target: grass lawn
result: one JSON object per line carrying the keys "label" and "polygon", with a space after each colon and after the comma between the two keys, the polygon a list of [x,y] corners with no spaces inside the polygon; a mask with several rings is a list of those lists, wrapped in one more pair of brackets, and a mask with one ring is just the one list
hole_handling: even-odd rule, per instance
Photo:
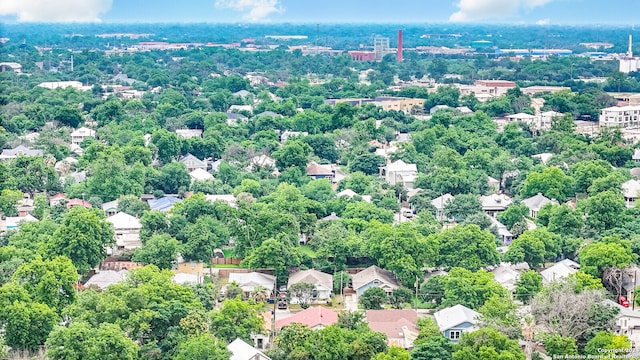
{"label": "grass lawn", "polygon": [[317,256],[315,252],[307,245],[301,245],[300,248],[301,252],[306,255],[313,259],[315,259]]}
{"label": "grass lawn", "polygon": [[211,267],[214,268],[243,268],[243,267],[239,265],[229,264],[211,264]]}

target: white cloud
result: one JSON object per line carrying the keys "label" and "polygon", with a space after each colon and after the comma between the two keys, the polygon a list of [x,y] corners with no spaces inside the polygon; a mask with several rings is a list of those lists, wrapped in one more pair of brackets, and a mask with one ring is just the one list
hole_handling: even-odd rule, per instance
{"label": "white cloud", "polygon": [[546,19],[541,19],[537,21],[536,20],[536,25],[548,25],[550,23],[550,19],[548,18],[544,18]]}
{"label": "white cloud", "polygon": [[18,21],[23,22],[100,22],[100,15],[111,9],[112,4],[112,0],[2,0],[0,3],[0,16],[15,16]]}
{"label": "white cloud", "polygon": [[496,19],[506,19],[518,14],[519,10],[523,8],[529,10],[545,5],[554,0],[459,0],[456,6],[460,9],[450,16],[450,21],[459,22],[469,22]]}
{"label": "white cloud", "polygon": [[279,0],[215,0],[215,7],[231,9],[237,11],[244,12],[243,18],[248,21],[255,22],[266,20],[267,17],[273,13],[281,13],[285,11]]}

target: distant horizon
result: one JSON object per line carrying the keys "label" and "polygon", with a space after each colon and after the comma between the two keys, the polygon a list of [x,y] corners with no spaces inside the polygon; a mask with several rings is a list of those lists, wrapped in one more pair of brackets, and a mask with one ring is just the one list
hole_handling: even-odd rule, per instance
{"label": "distant horizon", "polygon": [[157,24],[170,25],[219,25],[252,26],[295,25],[307,25],[311,26],[322,25],[383,25],[387,26],[396,25],[430,25],[460,27],[485,26],[512,26],[535,27],[543,28],[546,27],[584,27],[588,28],[599,27],[621,28],[630,27],[632,31],[636,31],[635,26],[640,24],[631,23],[627,24],[615,23],[560,23],[546,24],[542,25],[533,23],[513,22],[467,22],[463,23],[455,22],[432,22],[428,21],[422,22],[380,22],[376,21],[362,22],[299,22],[293,21],[271,22],[232,22],[186,21],[106,21],[84,22],[50,22],[45,21],[31,22],[5,21],[0,23],[0,26],[7,25],[29,26],[36,25],[50,25],[63,26],[67,25],[71,26],[80,25],[84,26],[99,25],[153,25]]}
{"label": "distant horizon", "polygon": [[0,6],[0,23],[12,24],[21,23],[90,23],[113,24],[201,23],[224,24],[414,24],[435,23],[439,24],[514,25],[539,25],[596,26],[600,25],[633,26],[640,23],[637,15],[640,11],[640,3],[627,0],[485,0],[398,0],[391,2],[384,0],[326,0],[322,1],[276,0],[186,0],[179,2],[168,0],[49,0],[45,2],[32,0],[4,0]]}

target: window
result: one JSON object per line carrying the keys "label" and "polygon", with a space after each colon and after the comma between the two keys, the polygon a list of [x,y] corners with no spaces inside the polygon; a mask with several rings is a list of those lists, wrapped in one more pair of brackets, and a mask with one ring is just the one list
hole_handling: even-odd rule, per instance
{"label": "window", "polygon": [[458,340],[460,337],[460,331],[452,331],[454,330],[450,331],[449,336],[451,340]]}

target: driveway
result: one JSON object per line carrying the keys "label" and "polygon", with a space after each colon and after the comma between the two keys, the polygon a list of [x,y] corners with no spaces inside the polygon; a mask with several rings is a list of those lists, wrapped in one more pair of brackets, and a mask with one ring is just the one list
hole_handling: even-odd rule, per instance
{"label": "driveway", "polygon": [[345,310],[348,311],[358,311],[358,304],[357,295],[355,294],[344,295],[344,302]]}

